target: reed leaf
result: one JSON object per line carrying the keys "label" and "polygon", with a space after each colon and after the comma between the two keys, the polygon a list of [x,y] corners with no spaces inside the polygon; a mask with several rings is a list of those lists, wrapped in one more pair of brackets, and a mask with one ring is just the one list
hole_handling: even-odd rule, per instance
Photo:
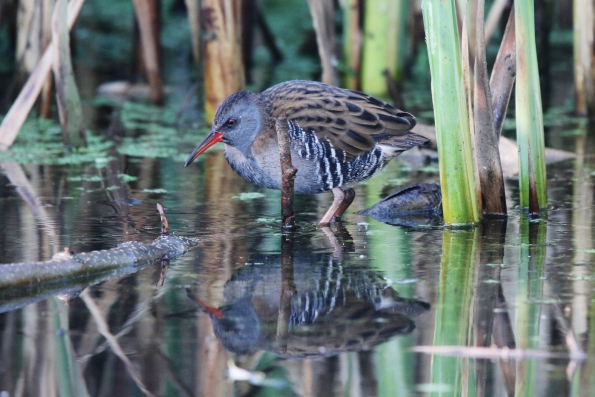
{"label": "reed leaf", "polygon": [[575,107],[577,114],[584,116],[591,116],[595,115],[595,83],[593,74],[594,38],[595,21],[594,20],[594,6],[592,0],[574,0],[573,4],[574,62],[574,70],[575,90],[576,100]]}
{"label": "reed leaf", "polygon": [[494,119],[495,132],[500,138],[502,128],[515,81],[516,73],[516,65],[515,24],[514,9],[512,9],[508,20],[502,40],[492,71],[490,79],[490,89],[492,93],[492,108]]}
{"label": "reed leaf", "polygon": [[187,10],[189,25],[191,34],[192,52],[196,68],[199,69],[201,56],[200,55],[200,43],[201,39],[200,24],[200,5],[198,1],[194,0],[185,0],[185,3]]}
{"label": "reed leaf", "polygon": [[517,140],[519,147],[519,164],[520,206],[536,214],[540,213],[540,209],[546,206],[546,174],[543,118],[536,49],[534,14],[534,0],[529,0],[515,2],[516,56],[517,61],[516,92],[516,108]]}
{"label": "reed leaf", "polygon": [[450,225],[472,224],[478,221],[478,214],[470,131],[469,115],[463,78],[459,37],[454,0],[423,0],[422,9],[432,76],[432,90],[440,168],[440,179],[443,198],[443,209],[445,224]]}

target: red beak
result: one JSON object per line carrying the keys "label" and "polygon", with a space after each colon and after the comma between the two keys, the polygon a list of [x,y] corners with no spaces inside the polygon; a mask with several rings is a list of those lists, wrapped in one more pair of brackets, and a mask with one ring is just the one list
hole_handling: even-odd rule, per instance
{"label": "red beak", "polygon": [[218,319],[223,317],[223,313],[221,309],[213,307],[207,304],[195,296],[190,290],[186,289],[186,294],[188,298],[192,301],[204,312]]}
{"label": "red beak", "polygon": [[194,150],[190,155],[183,166],[186,167],[191,164],[194,160],[210,147],[215,144],[221,141],[223,137],[223,132],[217,132],[211,131],[205,138]]}

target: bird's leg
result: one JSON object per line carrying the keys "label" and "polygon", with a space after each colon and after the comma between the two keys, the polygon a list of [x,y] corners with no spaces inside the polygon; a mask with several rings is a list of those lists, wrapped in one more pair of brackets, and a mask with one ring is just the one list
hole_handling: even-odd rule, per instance
{"label": "bird's leg", "polygon": [[343,214],[352,203],[355,197],[355,191],[351,188],[350,188],[343,191],[344,196],[343,200],[338,208],[334,214],[333,219],[333,221],[339,221],[341,217]]}
{"label": "bird's leg", "polygon": [[337,211],[338,211],[345,197],[345,194],[343,190],[337,187],[332,189],[334,195],[334,199],[332,204],[319,223],[319,224],[324,225],[328,225]]}

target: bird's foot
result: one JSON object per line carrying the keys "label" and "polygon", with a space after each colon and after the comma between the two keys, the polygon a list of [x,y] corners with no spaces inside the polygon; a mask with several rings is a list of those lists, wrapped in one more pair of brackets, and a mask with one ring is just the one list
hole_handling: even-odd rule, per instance
{"label": "bird's foot", "polygon": [[323,217],[319,224],[322,225],[328,225],[331,221],[335,222],[340,221],[341,217],[345,211],[351,204],[354,200],[355,194],[354,190],[350,188],[345,190],[337,187],[332,189],[334,195],[334,199],[332,205]]}
{"label": "bird's foot", "polygon": [[342,216],[347,209],[352,203],[355,197],[355,191],[351,188],[350,188],[343,191],[344,196],[343,199],[338,208],[335,212],[333,217],[333,221],[340,221]]}

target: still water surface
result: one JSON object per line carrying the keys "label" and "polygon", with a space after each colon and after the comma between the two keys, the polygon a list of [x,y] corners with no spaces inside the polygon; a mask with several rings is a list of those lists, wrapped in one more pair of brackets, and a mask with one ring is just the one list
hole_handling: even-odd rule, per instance
{"label": "still water surface", "polygon": [[[4,164],[0,175],[1,263],[43,261],[67,247],[76,253],[111,248],[128,241],[150,242],[159,235],[160,225],[155,203],[163,203],[173,233],[199,239],[199,246],[168,263],[134,264],[116,272],[28,289],[0,291],[0,389],[12,396],[72,395],[114,396],[153,395],[174,396],[317,396],[472,395],[592,395],[595,391],[592,362],[595,357],[595,305],[593,301],[593,159],[585,134],[570,138],[580,147],[578,159],[548,166],[550,208],[546,219],[530,220],[514,208],[517,199],[515,179],[507,180],[510,219],[488,222],[472,230],[394,227],[357,214],[397,188],[421,181],[437,182],[436,166],[395,160],[382,174],[356,188],[357,197],[343,224],[321,229],[316,223],[330,202],[330,195],[296,197],[297,231],[293,236],[280,234],[280,193],[252,187],[232,172],[220,151],[212,150],[190,169],[183,169],[180,160],[114,154],[105,161],[82,166]],[[499,347],[489,358],[473,358],[472,346]],[[508,359],[503,349],[517,347],[529,358],[523,360]],[[458,347],[453,351],[416,352],[417,346]],[[569,352],[588,352],[584,362],[570,360]],[[178,157],[183,157],[191,146],[181,145]],[[575,339],[580,349],[568,346]]]}

